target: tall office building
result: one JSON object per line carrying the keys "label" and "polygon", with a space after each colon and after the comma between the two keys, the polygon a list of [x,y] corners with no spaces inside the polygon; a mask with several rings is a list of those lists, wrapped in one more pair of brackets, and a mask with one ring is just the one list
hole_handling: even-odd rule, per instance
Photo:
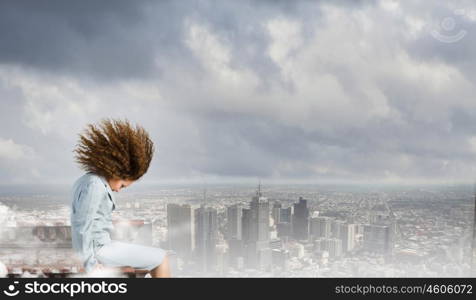
{"label": "tall office building", "polygon": [[233,205],[227,208],[227,239],[230,240],[234,239],[239,240],[243,239],[242,238],[242,207],[239,205]]}
{"label": "tall office building", "polygon": [[278,231],[278,236],[281,238],[286,238],[291,237],[293,233],[292,230],[292,206],[285,208],[280,207],[279,212],[279,221],[276,225],[277,233]]}
{"label": "tall office building", "polygon": [[341,232],[345,224],[345,221],[339,220],[332,220],[331,225],[331,236],[335,238],[341,238]]}
{"label": "tall office building", "polygon": [[267,198],[262,196],[259,188],[256,195],[252,199],[249,209],[244,209],[242,217],[243,223],[243,236],[245,257],[245,261],[248,267],[259,269],[266,269],[270,267],[271,263],[271,255],[272,255],[269,244],[270,240],[269,219],[270,217],[269,202]]}
{"label": "tall office building", "polygon": [[274,225],[277,225],[280,221],[280,216],[281,212],[280,212],[282,207],[281,203],[276,202],[273,204],[272,211],[272,216],[274,223]]}
{"label": "tall office building", "polygon": [[251,209],[247,208],[243,208],[245,209],[242,209],[242,239],[245,244],[249,243],[251,240],[251,229],[252,225],[251,218]]}
{"label": "tall office building", "polygon": [[292,207],[287,207],[289,208],[282,208],[280,209],[280,213],[279,222],[282,223],[291,223],[292,215]]}
{"label": "tall office building", "polygon": [[312,217],[310,221],[310,235],[311,233],[313,239],[324,238],[330,238],[331,236],[331,230],[332,218],[323,216],[319,217],[320,216],[316,217]]}
{"label": "tall office building", "polygon": [[195,210],[195,241],[196,245],[195,250],[197,260],[201,268],[201,270],[206,272],[215,271],[217,254],[216,249],[218,238],[218,234],[217,213],[216,209],[203,206]]}
{"label": "tall office building", "polygon": [[180,256],[183,258],[189,258],[193,249],[193,237],[194,233],[193,231],[194,223],[193,221],[194,217],[192,209],[189,205],[167,204],[167,240],[168,248],[175,251]]}
{"label": "tall office building", "polygon": [[233,205],[227,208],[227,233],[228,253],[228,257],[229,261],[232,266],[236,266],[239,258],[243,256],[243,210],[241,205]]}
{"label": "tall office building", "polygon": [[277,229],[278,237],[282,238],[287,238],[291,236],[292,236],[292,223],[288,222],[281,222],[277,224]]}
{"label": "tall office building", "polygon": [[388,255],[393,254],[395,243],[394,238],[395,232],[395,228],[392,224],[386,225],[367,224],[364,227],[363,245],[365,250],[376,253],[384,254]]}
{"label": "tall office building", "polygon": [[351,251],[355,246],[356,224],[348,224],[347,222],[340,220],[335,220],[331,222],[331,236],[338,239],[342,240],[342,249],[344,252]]}
{"label": "tall office building", "polygon": [[266,197],[262,197],[260,192],[252,198],[250,205],[251,215],[251,232],[250,241],[269,241],[270,237],[269,224],[270,211],[269,210],[269,203]]}
{"label": "tall office building", "polygon": [[341,232],[340,240],[342,241],[342,250],[345,252],[351,251],[355,248],[356,240],[356,234],[357,228],[356,224],[350,224],[346,223],[342,225]]}
{"label": "tall office building", "polygon": [[308,239],[309,229],[309,210],[307,206],[307,201],[300,196],[299,202],[294,204],[293,207],[294,213],[292,218],[293,236],[296,240],[303,240]]}

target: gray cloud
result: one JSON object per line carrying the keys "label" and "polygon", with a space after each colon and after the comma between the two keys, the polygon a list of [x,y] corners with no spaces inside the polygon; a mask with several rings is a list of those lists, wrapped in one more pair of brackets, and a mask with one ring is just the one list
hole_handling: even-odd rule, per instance
{"label": "gray cloud", "polygon": [[[404,3],[389,0],[376,2],[318,1],[116,1],[112,3],[85,1],[65,4],[61,1],[37,2],[0,2],[0,93],[2,108],[0,123],[0,141],[11,141],[21,149],[33,149],[36,157],[19,162],[0,157],[2,182],[61,181],[68,182],[80,173],[72,161],[72,153],[78,133],[86,124],[104,117],[126,117],[147,127],[158,144],[158,151],[147,180],[182,179],[197,177],[339,180],[385,180],[394,181],[471,180],[476,170],[473,164],[476,154],[476,103],[473,98],[475,87],[473,81],[475,20],[470,17],[476,6],[466,1],[449,5],[424,1]],[[430,35],[433,26],[455,11],[455,7],[464,9],[467,14],[454,20],[469,33],[460,41],[448,45],[437,40]]]}

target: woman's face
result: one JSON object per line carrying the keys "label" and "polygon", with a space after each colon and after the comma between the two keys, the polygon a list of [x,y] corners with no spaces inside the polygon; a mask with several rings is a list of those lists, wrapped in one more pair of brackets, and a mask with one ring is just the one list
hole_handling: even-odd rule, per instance
{"label": "woman's face", "polygon": [[118,192],[123,188],[127,187],[133,183],[134,182],[133,180],[115,179],[109,179],[108,182],[110,187],[112,191],[117,192]]}

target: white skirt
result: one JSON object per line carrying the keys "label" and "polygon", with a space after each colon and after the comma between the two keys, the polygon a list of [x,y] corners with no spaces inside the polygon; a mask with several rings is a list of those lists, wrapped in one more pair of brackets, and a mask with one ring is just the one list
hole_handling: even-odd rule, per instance
{"label": "white skirt", "polygon": [[127,266],[140,269],[145,269],[150,271],[160,265],[163,261],[166,255],[166,251],[161,248],[130,243],[113,240],[111,242],[101,246],[95,251],[97,261],[107,267],[120,267]]}

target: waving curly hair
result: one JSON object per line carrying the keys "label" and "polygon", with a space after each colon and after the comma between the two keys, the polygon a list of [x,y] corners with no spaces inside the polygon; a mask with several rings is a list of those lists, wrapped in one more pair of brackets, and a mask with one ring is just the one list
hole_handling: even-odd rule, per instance
{"label": "waving curly hair", "polygon": [[102,119],[99,125],[92,124],[88,124],[87,128],[83,134],[79,134],[79,142],[75,150],[75,161],[80,164],[81,169],[100,175],[108,179],[136,180],[143,176],[147,171],[154,154],[154,144],[145,129],[138,125],[133,127],[127,119],[123,120]]}

